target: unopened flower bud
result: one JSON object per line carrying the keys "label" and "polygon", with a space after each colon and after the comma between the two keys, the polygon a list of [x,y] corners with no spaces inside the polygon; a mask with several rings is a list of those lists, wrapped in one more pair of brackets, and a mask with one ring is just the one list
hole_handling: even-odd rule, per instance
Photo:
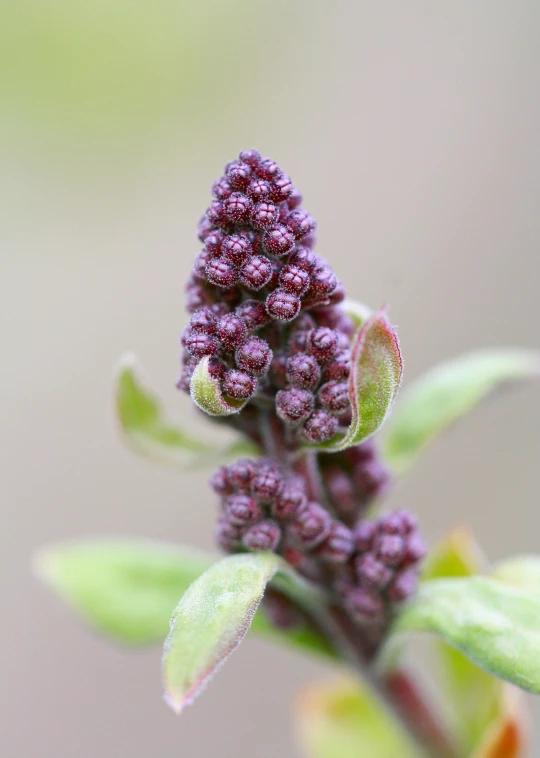
{"label": "unopened flower bud", "polygon": [[245,526],[258,522],[262,516],[262,510],[255,500],[246,494],[239,493],[235,493],[226,498],[223,505],[225,514],[234,525]]}
{"label": "unopened flower bud", "polygon": [[282,289],[278,288],[267,297],[266,304],[266,309],[269,315],[274,319],[286,322],[291,321],[297,316],[300,311],[301,305],[300,299],[295,295],[289,293]]}
{"label": "unopened flower bud", "polygon": [[290,527],[291,534],[297,544],[307,550],[311,550],[318,546],[327,538],[331,531],[332,521],[330,514],[316,502],[310,502],[300,513]]}
{"label": "unopened flower bud", "polygon": [[245,371],[238,369],[229,369],[225,374],[223,381],[223,391],[230,397],[237,400],[244,400],[248,399],[254,395],[257,389],[257,379],[253,376]]}
{"label": "unopened flower bud", "polygon": [[317,548],[316,555],[324,561],[331,563],[346,563],[353,553],[353,536],[351,530],[339,521],[333,521],[331,527],[329,535],[321,545]]}
{"label": "unopened flower bud", "polygon": [[297,486],[287,483],[283,488],[281,492],[272,504],[272,515],[279,521],[289,521],[297,517],[307,506],[307,498],[304,492]]}
{"label": "unopened flower bud", "polygon": [[237,315],[233,313],[229,313],[222,317],[216,325],[216,335],[224,349],[228,351],[233,351],[242,345],[247,340],[247,328],[244,321]]}
{"label": "unopened flower bud", "polygon": [[287,362],[286,375],[289,382],[297,387],[308,390],[313,390],[318,384],[320,377],[320,369],[318,364],[314,357],[304,353],[299,353],[289,358]]}
{"label": "unopened flower bud", "polygon": [[303,428],[303,435],[307,441],[314,443],[318,443],[327,441],[332,438],[337,431],[338,427],[338,423],[337,419],[326,411],[318,410],[311,415],[306,422]]}
{"label": "unopened flower bud", "polygon": [[280,494],[284,485],[283,479],[275,467],[267,465],[260,465],[252,481],[251,490],[254,497],[261,503],[265,504],[272,503]]}
{"label": "unopened flower bud", "polygon": [[276,396],[276,411],[278,416],[286,423],[297,423],[307,418],[313,410],[314,404],[314,397],[311,392],[296,387],[292,387],[288,389],[279,391]]}
{"label": "unopened flower bud", "polygon": [[272,358],[272,351],[266,341],[254,336],[247,339],[236,352],[236,361],[239,368],[255,376],[261,376],[267,372]]}
{"label": "unopened flower bud", "polygon": [[243,544],[248,550],[255,551],[275,551],[280,543],[281,537],[281,530],[277,523],[272,520],[268,519],[259,522],[250,527],[244,534],[242,540]]}
{"label": "unopened flower bud", "polygon": [[327,327],[320,327],[311,332],[309,338],[309,349],[311,353],[320,364],[325,364],[335,355],[338,345],[338,338],[335,332]]}

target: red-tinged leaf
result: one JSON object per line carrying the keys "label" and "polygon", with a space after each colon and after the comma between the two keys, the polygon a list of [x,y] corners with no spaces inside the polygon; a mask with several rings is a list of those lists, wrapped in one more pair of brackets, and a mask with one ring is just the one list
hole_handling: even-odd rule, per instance
{"label": "red-tinged leaf", "polygon": [[242,641],[250,626],[268,583],[276,574],[276,588],[293,598],[298,604],[314,613],[325,601],[321,593],[295,574],[291,567],[274,553],[256,553],[232,555],[215,564],[195,581],[184,594],[171,618],[171,629],[165,644],[163,671],[166,703],[178,714],[194,700],[217,670]]}
{"label": "red-tinged leaf", "polygon": [[326,452],[336,452],[358,444],[370,437],[378,431],[388,416],[400,385],[402,374],[402,360],[397,335],[387,319],[384,311],[379,311],[371,316],[358,331],[354,340],[351,353],[351,371],[349,379],[349,393],[352,409],[352,421],[347,431],[328,443],[315,446]]}

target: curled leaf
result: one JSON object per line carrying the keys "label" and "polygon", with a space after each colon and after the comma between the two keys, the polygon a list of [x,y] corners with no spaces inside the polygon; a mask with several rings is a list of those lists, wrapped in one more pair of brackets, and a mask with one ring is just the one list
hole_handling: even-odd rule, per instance
{"label": "curled leaf", "polygon": [[161,463],[186,467],[212,465],[217,461],[241,455],[252,455],[257,453],[256,447],[248,441],[241,440],[222,446],[209,445],[194,438],[186,431],[166,419],[162,408],[158,400],[145,385],[140,376],[140,370],[135,356],[128,354],[121,359],[116,377],[115,395],[117,414],[124,440],[132,450],[141,455]]}
{"label": "curled leaf", "polygon": [[210,358],[208,356],[201,359],[194,371],[192,375],[190,389],[191,398],[201,410],[212,416],[228,416],[239,412],[246,404],[248,400],[240,401],[230,398],[226,399],[222,394],[219,380],[211,376],[208,367]]}
{"label": "curled leaf", "polygon": [[192,702],[216,671],[239,645],[247,632],[263,596],[266,586],[279,571],[283,576],[278,589],[285,591],[301,605],[313,608],[325,602],[319,592],[300,579],[282,559],[271,553],[253,553],[228,556],[213,566],[195,581],[182,597],[172,617],[170,632],[165,644],[163,663],[163,672],[166,701],[176,713],[180,713],[186,705]]}
{"label": "curled leaf", "polygon": [[402,373],[402,360],[396,333],[389,323],[384,312],[380,311],[371,316],[358,331],[355,337],[351,352],[351,370],[349,380],[349,393],[352,409],[352,421],[347,431],[336,439],[316,446],[323,451],[336,452],[358,444],[377,432],[387,418],[400,385]]}
{"label": "curled leaf", "polygon": [[383,451],[386,459],[397,474],[403,472],[412,466],[424,448],[436,437],[477,405],[494,390],[509,382],[540,376],[540,352],[536,350],[518,349],[490,349],[464,355],[435,367],[406,388],[397,404],[383,435]]}

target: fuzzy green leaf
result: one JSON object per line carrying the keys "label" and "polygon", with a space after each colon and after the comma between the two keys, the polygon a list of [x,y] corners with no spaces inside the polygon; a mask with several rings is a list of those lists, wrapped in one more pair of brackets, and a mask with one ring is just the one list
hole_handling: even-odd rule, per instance
{"label": "fuzzy green leaf", "polygon": [[470,578],[436,579],[423,582],[413,600],[405,606],[394,626],[394,632],[432,632],[460,650],[478,665],[494,675],[511,682],[528,691],[540,693],[540,596],[531,593],[529,589],[504,583],[493,577],[475,576]]}
{"label": "fuzzy green leaf", "polygon": [[[193,549],[143,540],[113,539],[89,539],[43,549],[36,558],[37,575],[66,602],[89,626],[117,642],[128,645],[145,645],[162,643],[169,631],[171,616],[180,599],[189,586],[215,562],[215,556]],[[303,624],[289,631],[277,631],[265,615],[261,608],[257,613],[252,625],[253,632],[286,644],[291,644],[316,654],[330,656],[335,655],[326,639],[313,628]]]}
{"label": "fuzzy green leaf", "polygon": [[117,415],[124,438],[129,447],[137,453],[143,456],[159,462],[189,468],[204,465],[212,465],[221,460],[239,456],[257,454],[257,449],[248,441],[240,440],[224,447],[209,445],[193,438],[189,433],[167,421],[159,401],[145,386],[141,379],[136,359],[131,355],[126,355],[121,360],[116,379],[116,399]]}
{"label": "fuzzy green leaf", "polygon": [[397,335],[387,320],[384,311],[379,311],[371,316],[357,332],[351,349],[351,371],[349,379],[349,393],[352,409],[352,421],[347,431],[328,443],[315,446],[325,452],[336,452],[358,444],[375,434],[383,424],[389,413],[400,385],[402,373],[402,360]]}
{"label": "fuzzy green leaf", "polygon": [[269,582],[278,573],[284,578],[277,586],[303,605],[315,606],[324,602],[318,591],[296,576],[288,564],[273,553],[233,554],[215,564],[194,582],[181,599],[171,619],[171,629],[165,644],[163,670],[166,701],[176,713],[180,713],[186,705],[192,702],[215,672],[238,646],[247,632]]}
{"label": "fuzzy green leaf", "polygon": [[246,404],[248,400],[240,401],[230,398],[226,399],[222,394],[219,381],[212,377],[208,369],[209,361],[208,356],[201,359],[193,372],[191,381],[190,390],[191,397],[197,406],[206,413],[212,416],[228,416],[239,412]]}
{"label": "fuzzy green leaf", "polygon": [[383,450],[386,459],[397,474],[403,472],[412,466],[425,447],[438,435],[471,410],[495,389],[509,382],[540,376],[540,351],[525,349],[490,349],[465,355],[437,366],[416,381],[403,392],[384,431]]}
{"label": "fuzzy green leaf", "polygon": [[308,758],[398,758],[420,758],[419,753],[404,732],[360,681],[345,679],[328,685],[310,686],[299,698],[295,712],[295,722],[300,744]]}

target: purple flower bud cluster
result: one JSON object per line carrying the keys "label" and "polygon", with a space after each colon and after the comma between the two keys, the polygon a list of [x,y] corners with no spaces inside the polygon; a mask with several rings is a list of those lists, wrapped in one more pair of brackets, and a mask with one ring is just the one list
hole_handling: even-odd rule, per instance
{"label": "purple flower bud cluster", "polygon": [[312,443],[329,440],[346,421],[350,408],[347,386],[351,337],[354,331],[353,324],[337,305],[344,299],[344,289],[327,263],[313,252],[315,220],[300,208],[302,197],[294,188],[288,176],[271,160],[263,157],[255,150],[249,150],[227,165],[223,176],[213,184],[214,198],[199,225],[199,237],[205,247],[196,257],[187,287],[187,304],[192,319],[182,335],[183,365],[177,387],[189,393],[192,372],[202,358],[209,357],[209,372],[219,380],[224,395],[237,400],[248,400],[256,394],[270,396],[275,402],[277,415],[289,429],[289,436],[303,437]]}
{"label": "purple flower bud cluster", "polygon": [[332,507],[336,512],[341,520],[349,526],[354,525],[374,501],[382,499],[389,491],[391,484],[389,472],[377,453],[376,445],[370,440],[361,444],[350,448],[342,452],[331,455],[321,456],[321,473],[326,492]]}
{"label": "purple flower bud cluster", "polygon": [[[216,541],[227,552],[268,550],[279,553],[304,576],[324,587],[337,606],[347,613],[353,623],[368,631],[371,643],[380,640],[398,605],[414,592],[417,582],[418,565],[425,552],[414,517],[408,511],[396,511],[371,522],[358,515],[362,507],[356,507],[357,518],[353,521],[352,511],[343,519],[335,506],[339,501],[335,496],[330,504],[317,502],[308,496],[309,489],[303,476],[294,471],[284,472],[273,459],[263,459],[257,461],[242,459],[218,470],[211,479],[211,485],[221,498],[221,510],[216,529]],[[360,476],[360,461],[374,463],[376,459],[372,445],[364,445],[346,464],[356,461],[356,470]],[[374,477],[369,486],[376,486]],[[377,486],[382,486],[380,477]]]}

